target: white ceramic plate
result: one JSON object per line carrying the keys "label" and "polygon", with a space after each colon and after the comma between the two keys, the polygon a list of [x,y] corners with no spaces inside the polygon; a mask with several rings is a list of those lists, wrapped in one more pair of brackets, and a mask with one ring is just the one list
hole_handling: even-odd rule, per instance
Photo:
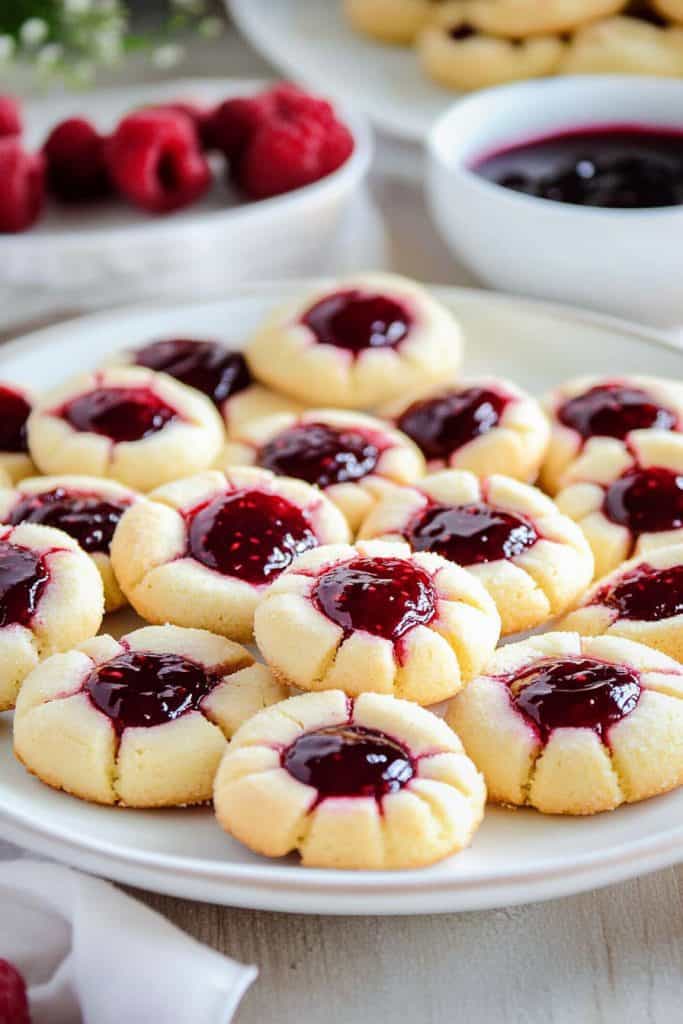
{"label": "white ceramic plate", "polygon": [[[530,811],[489,810],[470,850],[427,870],[390,873],[328,871],[302,868],[294,859],[271,862],[253,855],[219,831],[209,809],[144,812],[96,807],[53,791],[31,778],[11,756],[10,715],[0,715],[0,837],[124,883],[206,901],[264,909],[324,913],[410,913],[480,909],[561,896],[628,878],[683,860],[683,791],[588,819],[549,817]],[[467,371],[501,374],[538,393],[575,373],[646,371],[666,377],[683,377],[683,354],[672,345],[644,336],[638,329],[595,316],[476,291],[436,289],[462,318],[468,338]],[[95,365],[116,348],[170,335],[221,337],[238,347],[267,309],[290,292],[294,286],[278,284],[239,291],[223,301],[209,305],[139,309],[96,315],[30,335],[0,349],[0,376],[40,389],[74,371]],[[119,630],[131,624],[125,614],[106,627]]]}
{"label": "white ceramic plate", "polygon": [[435,119],[450,106],[458,94],[433,84],[420,70],[415,52],[410,48],[383,45],[353,32],[343,17],[342,0],[225,0],[239,28],[257,50],[292,77],[367,114],[378,127],[393,135],[412,141],[422,142]]}

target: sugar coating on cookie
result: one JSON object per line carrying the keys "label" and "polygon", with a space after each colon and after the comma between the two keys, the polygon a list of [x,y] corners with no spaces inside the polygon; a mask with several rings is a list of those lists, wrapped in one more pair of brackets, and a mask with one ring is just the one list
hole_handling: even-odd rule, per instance
{"label": "sugar coating on cookie", "polygon": [[297,403],[254,382],[243,353],[217,341],[188,338],[169,338],[153,341],[140,347],[119,351],[107,365],[136,365],[167,374],[187,386],[199,391],[211,400],[223,417],[228,436],[252,419],[277,413],[299,411]]}
{"label": "sugar coating on cookie", "polygon": [[612,573],[598,581],[586,594],[578,607],[562,620],[561,628],[576,631],[584,635],[599,635],[620,636],[648,645],[679,661],[683,661],[683,544],[666,548],[656,549],[625,563]]}
{"label": "sugar coating on cookie", "polygon": [[9,483],[14,483],[35,472],[35,467],[29,453],[28,444],[27,421],[33,406],[32,396],[27,390],[6,382],[0,382],[0,474],[9,478]]}
{"label": "sugar coating on cookie", "polygon": [[657,25],[637,17],[619,16],[588,25],[578,31],[566,49],[559,71],[564,74],[603,73],[630,73],[667,76],[679,76],[683,74],[683,31],[679,26]]}
{"label": "sugar coating on cookie", "polygon": [[352,412],[320,409],[298,415],[281,414],[250,422],[229,441],[217,465],[226,469],[233,465],[259,465],[277,474],[298,478],[322,489],[345,515],[352,530],[356,530],[375,502],[391,485],[413,483],[425,473],[425,461],[417,446],[405,435],[374,417]]}
{"label": "sugar coating on cookie", "polygon": [[112,478],[135,489],[147,491],[168,481],[204,469],[212,463],[224,443],[224,428],[219,414],[209,399],[166,375],[143,368],[123,366],[80,375],[41,398],[28,420],[29,449],[41,472],[48,474],[76,473]]}
{"label": "sugar coating on cookie", "polygon": [[268,471],[253,467],[234,467],[223,473],[215,469],[159,488],[127,510],[116,529],[111,548],[112,565],[124,593],[137,612],[149,622],[203,628],[245,643],[252,638],[254,609],[265,592],[297,555],[323,544],[348,542],[350,532],[344,516],[319,490],[299,480],[275,476]]}
{"label": "sugar coating on cookie", "polygon": [[428,386],[445,377],[452,377],[460,365],[463,345],[461,331],[455,316],[421,286],[397,275],[375,273],[340,279],[291,300],[273,310],[248,343],[245,354],[251,370],[259,381],[308,405],[365,408],[396,397],[411,388]]}
{"label": "sugar coating on cookie", "polygon": [[73,539],[60,530],[30,522],[14,526],[0,526],[0,711],[12,709],[23,681],[41,660],[56,652],[66,650],[95,634],[100,626],[104,610],[103,586],[97,568]]}
{"label": "sugar coating on cookie", "polygon": [[514,805],[529,805],[545,813],[583,815],[614,809],[621,804],[639,801],[678,787],[683,781],[683,668],[679,663],[647,646],[614,636],[582,637],[572,631],[543,634],[499,649],[485,672],[451,702],[445,718],[463,741],[466,751],[483,774],[491,801]]}
{"label": "sugar coating on cookie", "polygon": [[117,640],[105,634],[44,662],[26,680],[17,705],[14,723],[14,745],[17,758],[46,784],[92,802],[140,807],[161,807],[200,803],[211,799],[214,776],[228,740],[245,720],[288,695],[263,665],[257,664],[244,647],[205,631],[167,626],[142,628]]}
{"label": "sugar coating on cookie", "polygon": [[544,406],[551,423],[551,436],[540,478],[542,487],[551,494],[556,494],[561,487],[563,475],[579,455],[590,450],[595,438],[612,438],[626,443],[634,430],[653,429],[682,432],[683,428],[683,387],[680,383],[643,375],[625,376],[584,376],[568,381],[545,397]]}
{"label": "sugar coating on cookie", "polygon": [[362,34],[383,42],[405,45],[411,44],[429,16],[434,0],[344,0],[344,12],[352,28]]}
{"label": "sugar coating on cookie", "polygon": [[593,550],[597,579],[615,569],[626,559],[653,549],[683,542],[683,434],[654,429],[633,431],[626,443],[613,438],[595,438],[564,475],[562,489],[555,499],[559,508],[579,524]]}
{"label": "sugar coating on cookie", "polygon": [[138,497],[137,493],[116,482],[96,477],[65,475],[63,476],[26,478],[15,488],[0,488],[0,522],[16,525],[26,522],[43,524],[62,530],[74,539],[91,558],[100,573],[104,589],[106,612],[112,612],[126,603],[111,566],[110,547],[114,531],[123,513]]}
{"label": "sugar coating on cookie", "polygon": [[478,29],[492,34],[513,38],[570,32],[580,26],[616,14],[627,6],[628,0],[541,0],[470,0],[467,5],[471,22]]}
{"label": "sugar coating on cookie", "polygon": [[220,826],[251,849],[266,856],[281,857],[297,849],[305,866],[349,869],[394,869],[418,867],[432,863],[467,847],[482,818],[486,794],[482,778],[464,752],[460,740],[441,718],[411,703],[384,695],[365,693],[354,700],[339,690],[296,696],[255,716],[236,733],[221,763],[215,780],[214,805]]}
{"label": "sugar coating on cookie", "polygon": [[470,470],[480,476],[502,473],[529,482],[535,480],[548,445],[549,429],[547,420],[538,402],[509,381],[495,378],[466,379],[431,390],[411,393],[406,397],[382,407],[380,413],[414,441],[423,453],[430,471],[448,467]]}
{"label": "sugar coating on cookie", "polygon": [[447,470],[425,477],[417,485],[389,491],[362,523],[359,538],[407,542],[413,551],[433,552],[464,567],[481,581],[498,607],[504,635],[535,627],[566,611],[584,592],[593,578],[594,564],[590,548],[579,526],[560,512],[552,500],[533,487],[499,474],[481,479],[466,470]]}
{"label": "sugar coating on cookie", "polygon": [[341,689],[350,696],[373,692],[389,694],[429,706],[456,693],[489,659],[500,636],[500,617],[488,592],[472,574],[435,554],[424,552],[412,554],[407,544],[365,540],[354,545],[332,545],[302,555],[272,587],[256,609],[254,626],[257,645],[277,678],[305,690]]}

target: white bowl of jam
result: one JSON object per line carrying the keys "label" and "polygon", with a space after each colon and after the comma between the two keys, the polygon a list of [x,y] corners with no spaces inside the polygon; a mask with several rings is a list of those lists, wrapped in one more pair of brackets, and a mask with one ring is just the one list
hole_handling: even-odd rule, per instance
{"label": "white bowl of jam", "polygon": [[575,304],[662,326],[683,325],[683,81],[627,76],[583,76],[533,81],[487,90],[458,102],[434,124],[429,140],[428,192],[436,225],[451,249],[483,282],[502,290]]}

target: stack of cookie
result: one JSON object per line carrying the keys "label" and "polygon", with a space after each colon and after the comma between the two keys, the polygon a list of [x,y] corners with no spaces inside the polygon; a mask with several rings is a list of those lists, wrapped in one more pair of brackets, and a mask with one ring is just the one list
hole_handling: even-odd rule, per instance
{"label": "stack of cookie", "polygon": [[[366,274],[318,287],[274,309],[249,339],[244,356],[210,341],[170,338],[114,355],[110,365],[35,400],[9,385],[0,388],[0,467],[7,475],[0,506],[0,709],[14,707],[15,754],[43,783],[100,804],[145,808],[213,802],[219,825],[253,850],[272,857],[298,850],[305,864],[341,868],[407,868],[430,863],[467,847],[490,800],[556,814],[591,814],[653,796],[683,785],[683,384],[648,378],[579,379],[564,384],[542,404],[507,379],[460,377],[463,335],[454,314],[419,285],[392,275]],[[118,638],[98,633],[103,614],[128,602],[146,624]],[[445,720],[428,708],[449,701]],[[263,663],[242,645],[254,639]],[[554,629],[521,641],[518,633]]]}
{"label": "stack of cookie", "polygon": [[670,76],[683,76],[683,0],[543,0],[430,0],[345,0],[346,15],[355,30],[383,42],[415,46],[420,64],[427,76],[446,88],[467,91],[521,79],[559,74],[606,73],[633,73]]}

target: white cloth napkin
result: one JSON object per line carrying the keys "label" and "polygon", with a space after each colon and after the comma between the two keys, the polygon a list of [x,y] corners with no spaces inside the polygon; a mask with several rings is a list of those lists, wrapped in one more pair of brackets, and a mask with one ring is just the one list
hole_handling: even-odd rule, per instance
{"label": "white cloth napkin", "polygon": [[10,960],[27,980],[33,1024],[228,1024],[249,984],[256,978],[256,968],[239,964],[198,943],[153,911],[129,897],[110,884],[56,864],[26,859],[0,860],[0,958]]}

